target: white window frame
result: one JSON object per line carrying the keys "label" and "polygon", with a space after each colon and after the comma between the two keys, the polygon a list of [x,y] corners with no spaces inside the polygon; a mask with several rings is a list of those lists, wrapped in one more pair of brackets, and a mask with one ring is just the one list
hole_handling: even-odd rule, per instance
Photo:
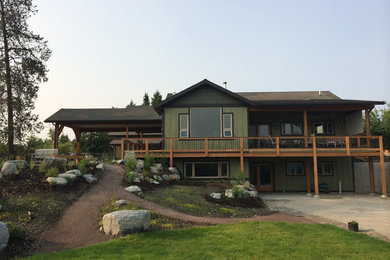
{"label": "white window frame", "polygon": [[[186,114],[182,113],[184,114],[179,114],[179,138],[188,138],[189,136],[189,114]],[[186,127],[187,128],[181,128],[182,124],[181,125],[182,119],[182,117],[186,117],[187,122]],[[182,136],[182,132],[186,132],[187,133],[186,136]]]}
{"label": "white window frame", "polygon": [[[223,113],[222,116],[222,131],[223,137],[233,137],[233,117],[232,113]],[[225,128],[225,116],[229,116],[230,118],[230,126],[229,128]],[[230,136],[226,136],[225,133],[225,131],[230,131],[231,135]]]}
{"label": "white window frame", "polygon": [[[312,121],[313,133],[313,134],[318,135],[328,135],[332,136],[335,135],[335,123],[332,121],[314,121],[313,123]],[[315,125],[322,125],[322,130],[323,128],[324,133],[316,133],[316,129]],[[325,129],[324,127],[326,124],[327,133],[325,133]],[[329,132],[329,125],[331,125],[331,132]]]}
{"label": "white window frame", "polygon": [[[222,161],[207,161],[205,162],[184,162],[184,176],[188,178],[208,179],[213,178],[227,178],[230,176],[229,163],[230,162]],[[218,176],[195,176],[195,164],[199,164],[198,163],[202,164],[217,163],[218,165]],[[187,176],[187,164],[191,164],[191,176]],[[224,163],[227,167],[226,166],[227,171],[226,175],[222,175],[222,166]]]}

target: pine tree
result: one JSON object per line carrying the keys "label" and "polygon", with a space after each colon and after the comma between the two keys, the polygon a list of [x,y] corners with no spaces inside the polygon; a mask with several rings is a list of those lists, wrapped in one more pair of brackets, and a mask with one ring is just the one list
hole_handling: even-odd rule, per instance
{"label": "pine tree", "polygon": [[14,140],[22,142],[28,134],[42,129],[42,123],[38,123],[38,115],[32,114],[39,87],[39,83],[47,81],[47,74],[48,70],[46,66],[47,61],[51,55],[51,52],[43,38],[30,30],[27,21],[30,16],[35,14],[36,10],[31,0],[0,0],[0,98],[0,140],[4,141],[8,139],[8,149],[9,157],[14,157]]}
{"label": "pine tree", "polygon": [[143,99],[143,104],[141,105],[145,105],[149,106],[150,105],[150,101],[148,93],[145,93]]}
{"label": "pine tree", "polygon": [[132,101],[134,100],[130,100],[130,103],[125,107],[127,108],[132,107],[137,105]]}
{"label": "pine tree", "polygon": [[158,104],[158,103],[162,101],[162,97],[159,91],[157,89],[155,93],[154,93],[152,98],[151,101],[152,106],[154,106]]}

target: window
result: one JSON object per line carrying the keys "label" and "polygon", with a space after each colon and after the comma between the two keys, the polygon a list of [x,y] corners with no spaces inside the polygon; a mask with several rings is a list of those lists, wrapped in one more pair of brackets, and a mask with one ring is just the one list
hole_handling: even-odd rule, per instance
{"label": "window", "polygon": [[232,114],[223,114],[223,137],[233,137],[232,122]]}
{"label": "window", "polygon": [[221,137],[221,108],[190,108],[190,137]]}
{"label": "window", "polygon": [[319,135],[334,135],[334,122],[326,122],[321,121],[317,122],[313,122],[313,130],[314,134]]}
{"label": "window", "polygon": [[318,175],[325,176],[332,176],[333,174],[332,163],[330,162],[318,162]]}
{"label": "window", "polygon": [[188,114],[179,114],[179,137],[189,137],[188,129],[189,124],[188,119]]}
{"label": "window", "polygon": [[302,162],[287,162],[286,167],[287,172],[285,173],[289,176],[303,176],[305,174],[304,171],[304,163]]}
{"label": "window", "polygon": [[195,178],[213,178],[228,177],[229,173],[229,171],[228,162],[186,162],[184,163],[185,175],[186,177]]}
{"label": "window", "polygon": [[282,131],[282,135],[302,135],[303,133],[303,128],[302,123],[294,123],[291,122],[287,123],[282,123],[281,127]]}

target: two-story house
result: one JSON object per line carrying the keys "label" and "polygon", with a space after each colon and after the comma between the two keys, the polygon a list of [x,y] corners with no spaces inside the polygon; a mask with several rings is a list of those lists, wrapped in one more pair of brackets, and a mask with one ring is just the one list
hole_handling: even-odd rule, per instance
{"label": "two-story house", "polygon": [[[181,171],[184,178],[225,178],[234,177],[237,172],[242,172],[261,191],[314,191],[315,195],[319,195],[318,184],[327,183],[330,191],[337,191],[341,184],[343,191],[354,191],[352,163],[351,157],[368,157],[370,165],[370,183],[372,193],[374,184],[372,166],[374,157],[379,157],[381,163],[382,189],[383,196],[387,196],[384,167],[383,145],[381,136],[371,136],[369,130],[369,120],[365,122],[367,131],[363,133],[362,110],[367,116],[374,106],[385,104],[380,101],[348,100],[342,99],[328,91],[282,92],[232,92],[207,80],[204,80],[178,93],[170,95],[154,107],[141,106],[125,109],[62,109],[50,117],[45,122],[55,122],[57,139],[64,126],[73,127],[78,141],[81,131],[134,131],[139,136],[121,138],[121,157],[125,150],[135,150],[139,159],[152,152],[155,157],[168,157],[171,166],[175,166]],[[162,133],[161,137],[144,138],[144,133]]]}

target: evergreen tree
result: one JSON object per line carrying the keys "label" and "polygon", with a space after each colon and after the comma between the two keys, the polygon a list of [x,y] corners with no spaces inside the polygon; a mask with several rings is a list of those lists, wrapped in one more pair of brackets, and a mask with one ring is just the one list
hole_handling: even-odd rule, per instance
{"label": "evergreen tree", "polygon": [[162,101],[162,97],[159,91],[157,89],[155,93],[154,93],[152,98],[151,101],[152,106],[154,106],[158,104],[158,103]]}
{"label": "evergreen tree", "polygon": [[141,105],[145,105],[149,106],[150,105],[150,101],[148,93],[145,92],[143,99],[143,104]]}
{"label": "evergreen tree", "polygon": [[51,52],[43,38],[30,30],[27,21],[30,16],[35,14],[36,10],[32,3],[32,0],[0,0],[0,109],[0,140],[8,140],[8,153],[9,157],[14,157],[14,140],[21,142],[26,138],[27,134],[42,129],[42,123],[38,123],[38,115],[32,114],[39,87],[39,83],[47,81],[47,72],[46,61],[50,58]]}
{"label": "evergreen tree", "polygon": [[137,105],[132,101],[134,100],[130,100],[130,103],[125,107],[127,108],[132,107]]}

